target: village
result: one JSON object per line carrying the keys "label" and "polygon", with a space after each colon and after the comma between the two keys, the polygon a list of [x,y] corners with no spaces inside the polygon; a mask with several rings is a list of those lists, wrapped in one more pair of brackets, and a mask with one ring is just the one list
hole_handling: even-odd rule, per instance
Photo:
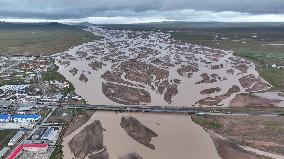
{"label": "village", "polygon": [[84,102],[82,98],[74,93],[74,88],[64,77],[57,72],[57,68],[52,57],[18,56],[9,56],[0,58],[1,67],[0,65],[0,135],[5,134],[0,141],[0,158],[6,158],[10,159],[19,158],[23,159],[27,158],[49,158],[56,147],[57,141],[62,129],[62,125],[55,123],[48,123],[47,120],[56,108],[61,107],[65,105],[82,103]]}

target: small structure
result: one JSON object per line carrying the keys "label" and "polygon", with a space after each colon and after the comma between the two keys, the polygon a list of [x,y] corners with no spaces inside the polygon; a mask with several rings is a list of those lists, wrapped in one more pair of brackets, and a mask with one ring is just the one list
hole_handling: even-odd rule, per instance
{"label": "small structure", "polygon": [[0,114],[0,122],[9,122],[10,120],[10,115],[6,114]]}
{"label": "small structure", "polygon": [[18,114],[11,116],[11,117],[14,122],[34,122],[38,121],[41,117],[41,115],[35,114],[27,115],[29,114],[25,115],[27,114]]}
{"label": "small structure", "polygon": [[8,146],[14,146],[21,137],[22,139],[22,135],[23,136],[25,132],[24,131],[20,131],[9,141]]}
{"label": "small structure", "polygon": [[24,112],[29,111],[33,108],[30,106],[25,106],[21,107],[21,105],[18,109],[19,112]]}
{"label": "small structure", "polygon": [[10,148],[8,147],[4,147],[0,152],[0,158],[3,158]]}

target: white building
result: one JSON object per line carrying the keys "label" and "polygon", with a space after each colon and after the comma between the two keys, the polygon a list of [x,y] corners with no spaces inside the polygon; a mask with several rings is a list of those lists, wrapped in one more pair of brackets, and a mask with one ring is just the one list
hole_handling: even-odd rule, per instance
{"label": "white building", "polygon": [[22,93],[26,92],[26,91],[29,86],[30,85],[5,85],[1,87],[0,88],[2,90],[4,91],[2,92],[14,91],[12,92]]}
{"label": "white building", "polygon": [[49,127],[44,133],[41,138],[42,140],[46,140],[53,141],[55,138],[58,132],[59,131],[54,129],[56,128],[53,128]]}
{"label": "white building", "polygon": [[21,137],[22,139],[23,134],[24,136],[24,131],[20,131],[9,141],[8,146],[14,146]]}

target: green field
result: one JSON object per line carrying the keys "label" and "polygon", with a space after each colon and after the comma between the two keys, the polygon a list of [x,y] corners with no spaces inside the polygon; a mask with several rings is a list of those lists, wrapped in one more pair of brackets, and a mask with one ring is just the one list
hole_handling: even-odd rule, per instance
{"label": "green field", "polygon": [[50,70],[43,74],[43,80],[46,81],[50,81],[59,80],[57,81],[65,80],[65,77],[58,72],[59,67],[57,66],[55,66],[55,68],[51,70]]}
{"label": "green field", "polygon": [[9,141],[10,141],[10,139],[14,137],[14,135],[18,132],[14,130],[0,130],[0,150],[4,147],[6,147],[7,146]]}
{"label": "green field", "polygon": [[[52,68],[54,69],[48,71],[43,74],[43,80],[46,81],[56,81],[54,80],[61,81],[65,81],[66,79],[65,77],[58,72],[59,67],[57,66],[54,67],[56,68]],[[69,93],[74,93],[75,89],[72,83],[70,81],[69,84],[69,88],[64,90],[66,94]]]}
{"label": "green field", "polygon": [[33,55],[48,55],[64,51],[73,46],[79,45],[86,42],[92,41],[98,39],[98,37],[86,31],[83,31],[81,27],[75,26],[71,26],[55,24],[33,25],[7,24],[5,25],[0,23],[0,55],[30,54]]}

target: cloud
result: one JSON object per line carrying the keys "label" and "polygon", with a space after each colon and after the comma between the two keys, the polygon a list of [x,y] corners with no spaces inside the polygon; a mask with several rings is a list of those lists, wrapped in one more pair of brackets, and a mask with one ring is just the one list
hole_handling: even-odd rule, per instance
{"label": "cloud", "polygon": [[[124,10],[124,14],[121,16],[96,16],[98,17],[93,16],[81,18],[71,18],[55,19],[33,18],[0,18],[0,20],[10,22],[51,22],[72,23],[76,23],[88,21],[88,22],[96,24],[120,24],[143,23],[157,22],[168,21],[176,21],[199,22],[284,22],[284,14],[257,14],[247,13],[228,11],[221,12],[209,11],[199,11],[186,9],[184,10],[160,11],[153,11],[138,12],[128,11]],[[113,10],[111,14],[116,14]]]}
{"label": "cloud", "polygon": [[95,23],[131,23],[152,22],[170,20],[199,21],[222,21],[226,22],[259,21],[271,21],[275,22],[282,21],[284,12],[284,0],[136,0],[59,0],[0,0],[0,18],[9,21],[62,21],[66,22],[75,21],[89,21]]}
{"label": "cloud", "polygon": [[243,12],[257,14],[263,13],[278,14],[284,13],[284,0],[135,0],[66,0],[0,0],[0,16],[8,18],[33,18],[56,19],[73,18],[96,17],[130,16],[126,13],[144,13],[150,11],[162,12],[180,10],[196,10],[198,11],[203,10],[219,12],[229,11],[236,12]]}

